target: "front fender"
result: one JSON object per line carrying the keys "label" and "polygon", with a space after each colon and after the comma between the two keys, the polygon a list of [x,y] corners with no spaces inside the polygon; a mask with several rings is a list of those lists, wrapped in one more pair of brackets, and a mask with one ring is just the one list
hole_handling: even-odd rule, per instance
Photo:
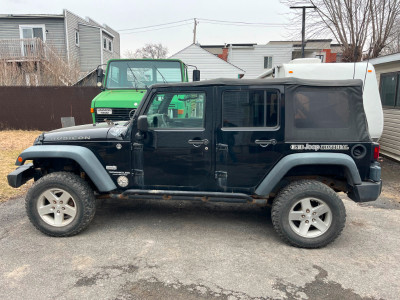
{"label": "front fender", "polygon": [[25,160],[32,160],[40,158],[67,158],[76,161],[94,183],[100,192],[107,192],[117,188],[107,172],[92,151],[84,147],[79,146],[59,145],[40,145],[36,146],[32,146],[23,151],[19,156],[23,160],[17,160],[16,165],[22,165]]}
{"label": "front fender", "polygon": [[356,165],[352,158],[348,155],[339,153],[299,153],[295,154],[290,154],[279,161],[259,185],[256,189],[255,194],[260,195],[269,195],[281,180],[288,172],[288,171],[294,167],[304,165],[338,165],[344,167],[346,171],[346,177],[348,180],[350,185],[360,185],[362,182]]}

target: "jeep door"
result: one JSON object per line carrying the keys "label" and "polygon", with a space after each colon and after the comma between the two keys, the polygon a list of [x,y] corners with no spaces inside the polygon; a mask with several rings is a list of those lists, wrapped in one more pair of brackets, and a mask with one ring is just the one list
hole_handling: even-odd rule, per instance
{"label": "jeep door", "polygon": [[212,164],[211,159],[213,138],[212,133],[212,99],[211,88],[196,88],[196,90],[186,88],[159,90],[152,95],[148,104],[144,111],[147,118],[149,128],[142,142],[143,148],[143,188],[174,189],[205,189],[210,179]]}
{"label": "jeep door", "polygon": [[216,125],[216,176],[220,189],[227,191],[252,192],[282,156],[279,150],[283,143],[283,130],[281,126],[281,92],[284,88],[277,86],[265,87],[234,87],[220,87],[217,92],[218,106]]}

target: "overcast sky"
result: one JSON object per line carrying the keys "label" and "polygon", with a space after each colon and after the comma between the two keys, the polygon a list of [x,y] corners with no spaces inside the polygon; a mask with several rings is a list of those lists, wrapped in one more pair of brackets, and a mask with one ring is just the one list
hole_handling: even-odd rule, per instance
{"label": "overcast sky", "polygon": [[[287,24],[289,9],[277,0],[261,0],[257,1],[249,0],[203,0],[199,1],[187,0],[149,0],[145,1],[103,0],[92,1],[82,0],[36,0],[32,1],[22,0],[0,0],[1,14],[61,14],[64,8],[82,17],[88,16],[100,23],[104,23],[121,33],[121,56],[126,49],[134,50],[141,47],[147,43],[161,43],[169,48],[169,56],[191,44],[193,40],[193,20],[185,23],[176,23],[164,26],[169,28],[151,31],[146,31],[154,28],[142,29],[146,32],[129,33],[129,31],[118,31],[120,30],[154,25],[196,18],[257,23]],[[275,26],[232,26],[217,24],[211,24],[200,20],[197,29],[197,41],[201,44],[248,43],[265,44],[269,41],[290,39],[291,35],[285,25]]]}

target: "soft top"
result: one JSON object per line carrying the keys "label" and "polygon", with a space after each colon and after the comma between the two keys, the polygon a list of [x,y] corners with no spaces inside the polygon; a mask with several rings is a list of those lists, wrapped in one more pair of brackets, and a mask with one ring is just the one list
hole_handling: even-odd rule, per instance
{"label": "soft top", "polygon": [[220,78],[209,80],[191,82],[181,83],[171,83],[155,84],[150,87],[154,88],[175,87],[183,87],[216,86],[230,86],[232,85],[239,86],[280,85],[292,85],[305,86],[344,87],[349,87],[362,86],[362,80],[358,79],[340,80],[315,80],[303,79],[292,77],[286,77],[288,78],[264,79],[234,79]]}

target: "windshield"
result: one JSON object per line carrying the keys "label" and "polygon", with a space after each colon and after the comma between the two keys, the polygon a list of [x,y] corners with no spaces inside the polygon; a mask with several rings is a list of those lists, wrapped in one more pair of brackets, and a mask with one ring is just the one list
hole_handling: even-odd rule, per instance
{"label": "windshield", "polygon": [[145,89],[146,87],[156,83],[165,83],[182,82],[182,74],[180,62],[174,61],[141,60],[134,60],[130,61],[126,60],[122,60],[118,61],[114,61],[110,62],[107,72],[106,87],[108,89]]}

